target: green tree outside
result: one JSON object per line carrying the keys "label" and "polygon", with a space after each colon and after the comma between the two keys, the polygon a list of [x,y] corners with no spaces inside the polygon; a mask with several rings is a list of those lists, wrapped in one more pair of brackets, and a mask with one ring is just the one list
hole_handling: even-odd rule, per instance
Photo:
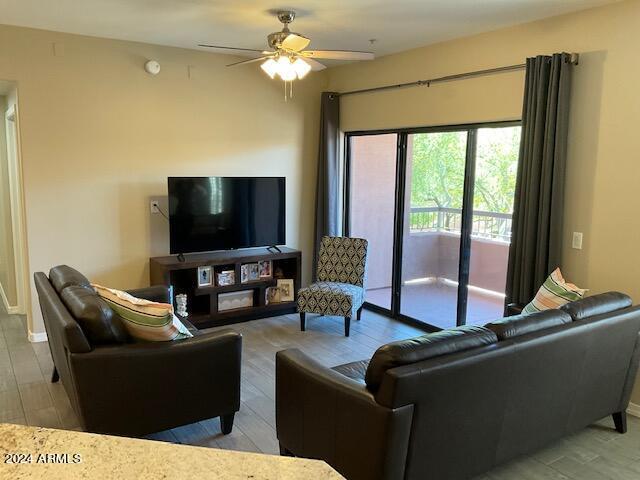
{"label": "green tree outside", "polygon": [[[411,186],[411,207],[436,207],[462,209],[466,147],[466,132],[440,132],[442,133],[412,134],[413,148]],[[474,193],[474,209],[493,212],[512,213],[520,139],[520,127],[480,129],[478,133],[475,188]]]}

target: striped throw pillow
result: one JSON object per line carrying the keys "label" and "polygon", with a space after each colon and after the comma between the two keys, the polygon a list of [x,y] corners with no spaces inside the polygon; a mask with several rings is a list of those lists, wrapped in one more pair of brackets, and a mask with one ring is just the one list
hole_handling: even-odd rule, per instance
{"label": "striped throw pillow", "polygon": [[154,302],[138,298],[122,291],[92,284],[99,296],[105,300],[114,311],[118,314],[130,335],[137,340],[150,341],[168,341],[186,338],[194,336],[174,314],[172,304]]}
{"label": "striped throw pillow", "polygon": [[558,308],[567,303],[581,299],[588,290],[582,289],[571,283],[567,283],[563,277],[559,267],[550,274],[543,284],[532,301],[523,308],[522,314],[531,314],[539,311]]}

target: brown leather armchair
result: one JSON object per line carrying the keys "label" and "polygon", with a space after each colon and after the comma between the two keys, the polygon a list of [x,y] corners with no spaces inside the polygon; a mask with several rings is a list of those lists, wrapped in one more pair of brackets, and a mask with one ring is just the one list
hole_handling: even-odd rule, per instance
{"label": "brown leather armchair", "polygon": [[[67,266],[58,266],[50,271],[49,278],[42,272],[35,273],[34,277],[55,368],[51,381],[61,380],[85,431],[128,436],[140,436],[214,417],[220,417],[223,434],[231,433],[235,412],[240,409],[241,335],[229,329],[202,334],[196,331],[192,338],[167,342],[92,344],[90,338],[72,315],[60,296],[64,289],[73,286],[88,286],[89,282],[81,273]],[[129,291],[134,295],[154,301],[171,302],[170,290],[163,286]]]}

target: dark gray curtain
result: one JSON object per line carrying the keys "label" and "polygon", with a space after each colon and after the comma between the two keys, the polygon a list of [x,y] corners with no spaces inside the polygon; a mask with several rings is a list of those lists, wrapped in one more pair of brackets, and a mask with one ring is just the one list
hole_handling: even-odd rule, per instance
{"label": "dark gray curtain", "polygon": [[551,271],[560,265],[561,248],[568,119],[572,65],[570,55],[563,53],[550,56],[541,56],[527,59],[524,101],[522,117],[522,136],[515,194],[511,244],[509,256],[506,291],[506,302],[524,304],[530,301]]}
{"label": "dark gray curtain", "polygon": [[340,113],[339,106],[339,98],[335,92],[323,92],[321,98],[321,111],[319,145],[316,197],[316,217],[313,262],[313,279],[315,280],[318,252],[322,235],[338,235],[340,231],[339,221],[340,217],[339,206],[339,173],[340,157],[339,146],[340,142],[339,117]]}

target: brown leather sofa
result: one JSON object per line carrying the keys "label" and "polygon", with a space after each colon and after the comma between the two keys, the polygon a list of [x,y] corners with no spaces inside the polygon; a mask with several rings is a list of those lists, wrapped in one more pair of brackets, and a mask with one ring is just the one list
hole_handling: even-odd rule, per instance
{"label": "brown leather sofa", "polygon": [[640,307],[632,307],[630,297],[611,291],[571,303],[561,309],[502,319],[482,327],[468,326],[388,344],[378,349],[370,360],[326,368],[296,349],[278,352],[276,360],[276,413],[277,433],[282,453],[325,460],[349,480],[437,480],[470,478],[518,456],[535,451],[604,417],[612,414],[617,431],[626,432],[626,411],[640,358]]}
{"label": "brown leather sofa", "polygon": [[[135,343],[114,333],[116,319],[112,310],[92,289],[88,279],[78,271],[64,265],[52,268],[48,277],[40,271],[34,276],[51,352],[55,366],[52,381],[61,380],[85,431],[128,436],[140,436],[214,417],[220,417],[223,433],[231,433],[235,413],[240,408],[241,335],[230,330],[201,334],[196,329],[192,338],[167,342]],[[171,292],[167,287],[160,286],[130,291],[133,295],[154,301],[171,302]],[[82,320],[73,317],[71,311],[82,312]]]}

